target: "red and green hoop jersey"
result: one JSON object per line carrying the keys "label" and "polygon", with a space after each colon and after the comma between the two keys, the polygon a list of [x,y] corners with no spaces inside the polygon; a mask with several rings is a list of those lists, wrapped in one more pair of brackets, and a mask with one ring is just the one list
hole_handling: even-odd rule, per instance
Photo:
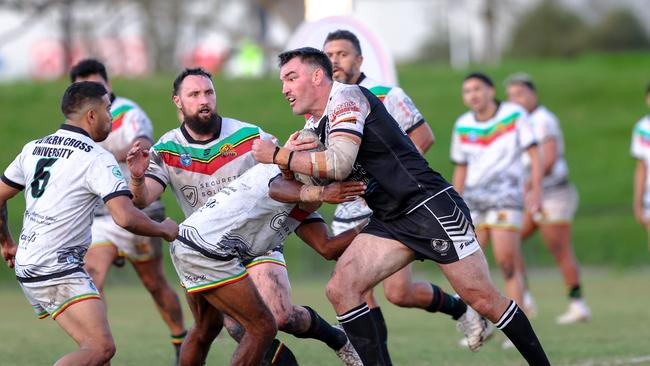
{"label": "red and green hoop jersey", "polygon": [[264,132],[257,126],[229,118],[222,117],[221,126],[216,138],[206,141],[196,141],[189,134],[184,125],[163,135],[151,149],[150,162],[146,176],[155,179],[164,187],[170,185],[186,217],[206,203],[208,199],[216,194],[223,188],[235,180],[246,171],[257,164],[251,152],[253,142],[257,139],[274,139],[274,137]]}
{"label": "red and green hoop jersey", "polygon": [[536,144],[536,139],[526,111],[521,107],[515,104],[507,102],[500,102],[497,108],[496,114],[490,119],[486,121],[477,121],[473,112],[469,111],[464,114],[456,121],[452,135],[451,154],[451,159],[455,164],[467,165],[467,173],[462,196],[472,210],[483,211],[491,209],[523,209],[523,188],[525,169],[522,160],[522,155],[528,147]]}
{"label": "red and green hoop jersey", "polygon": [[101,197],[104,202],[121,195],[132,195],[113,155],[96,144],[83,129],[65,124],[55,133],[28,143],[6,170],[1,181],[17,189],[25,189],[26,208],[16,256],[15,271],[19,281],[31,282],[60,277],[67,274],[82,270],[84,256],[91,242],[91,225],[93,221],[93,209]]}
{"label": "red and green hoop jersey", "polygon": [[[153,142],[153,127],[151,121],[143,110],[135,103],[127,98],[119,97],[115,97],[112,101],[110,111],[113,119],[112,124],[112,131],[104,141],[98,143],[98,145],[115,155],[119,152],[127,150],[131,147],[135,140],[139,138],[143,138]],[[155,201],[143,211],[149,214],[157,210],[162,210],[163,206],[160,201]],[[125,161],[118,162],[125,179],[128,181],[131,176]],[[99,204],[95,211],[96,217],[110,214],[103,204]]]}
{"label": "red and green hoop jersey", "polygon": [[[553,166],[548,174],[543,177],[542,183],[544,190],[547,190],[568,184],[568,165],[565,158],[565,149],[563,136],[558,119],[550,110],[543,106],[537,106],[529,115],[529,120],[532,125],[536,139],[539,144],[551,139],[555,139],[556,143],[556,159]],[[530,159],[528,155],[524,153],[523,157],[525,166],[529,169],[530,163]]]}
{"label": "red and green hoop jersey", "polygon": [[260,256],[272,249],[282,245],[287,237],[303,222],[322,221],[319,215],[298,209],[295,203],[282,203],[269,197],[269,182],[281,173],[276,164],[257,164],[210,198],[183,222],[179,226],[179,236],[178,240],[211,257],[226,260],[237,258],[245,260]]}
{"label": "red and green hoop jersey", "polygon": [[[643,161],[648,166],[650,166],[650,114],[640,119],[635,125],[632,136],[631,149],[631,155],[636,159]],[[650,207],[650,177],[647,172],[645,179],[645,187],[644,191],[643,204],[646,208]],[[650,173],[650,170],[646,171]]]}
{"label": "red and green hoop jersey", "polygon": [[375,80],[368,77],[362,72],[357,84],[366,88],[381,100],[389,113],[406,133],[409,133],[417,127],[426,122],[421,113],[416,107],[409,96],[401,88],[394,86],[387,86],[382,84]]}

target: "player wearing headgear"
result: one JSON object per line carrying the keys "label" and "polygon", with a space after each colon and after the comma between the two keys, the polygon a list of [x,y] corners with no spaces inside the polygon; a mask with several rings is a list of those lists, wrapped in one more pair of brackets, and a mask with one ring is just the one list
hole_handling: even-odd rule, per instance
{"label": "player wearing headgear", "polygon": [[[424,154],[434,144],[434,135],[418,109],[402,88],[394,86],[386,86],[360,72],[363,61],[360,43],[355,34],[346,30],[338,30],[328,34],[324,43],[323,50],[332,63],[334,80],[347,84],[355,84],[365,87],[382,101],[388,112],[408,136],[420,153]],[[488,337],[492,331],[492,327],[485,329],[479,316],[459,299],[446,293],[437,285],[423,281],[414,281],[412,277],[412,265],[410,264],[383,281],[384,294],[391,303],[403,307],[416,307],[431,312],[439,312],[451,315],[465,333],[469,348],[476,352],[482,345],[482,341]],[[373,214],[363,199],[359,198],[353,202],[338,204],[332,222],[332,228],[334,235],[355,226]],[[387,342],[387,331],[385,321],[379,306],[371,291],[366,298],[371,313],[379,327],[379,332],[383,342]]]}
{"label": "player wearing headgear", "polygon": [[[326,148],[323,152],[289,152],[270,141],[257,140],[252,147],[257,161],[277,164],[298,173],[338,180],[363,181],[368,186],[363,196],[373,212],[369,223],[338,259],[332,278],[328,282],[327,293],[349,338],[365,365],[391,365],[388,351],[380,339],[375,322],[363,297],[366,292],[384,279],[416,259],[430,259],[436,261],[462,299],[504,331],[529,363],[535,365],[548,365],[549,361],[527,318],[514,302],[500,295],[491,280],[485,259],[475,236],[468,208],[450,184],[430,168],[425,160],[387,111],[382,102],[368,90],[356,85],[347,85],[332,81],[332,64],[323,52],[308,46],[279,54],[281,90],[295,115],[311,114],[306,127],[315,129]],[[273,180],[271,192],[287,180],[281,178]]]}
{"label": "player wearing headgear", "polygon": [[[563,275],[570,303],[567,311],[556,319],[558,324],[568,324],[590,320],[591,312],[582,296],[578,261],[574,254],[571,238],[572,223],[578,204],[578,195],[575,186],[569,181],[568,166],[564,156],[565,152],[564,140],[557,117],[548,109],[539,103],[536,88],[531,78],[524,74],[516,74],[509,77],[506,82],[507,99],[524,107],[529,114],[529,118],[538,141],[543,175],[542,185],[543,189],[540,212],[534,216],[530,210],[525,210],[521,238],[526,239],[538,228],[546,246],[553,255]],[[524,297],[524,309],[528,305],[534,307],[533,296],[529,295]],[[523,257],[519,258],[521,269],[525,274]],[[524,164],[529,165],[528,155],[524,155]]]}
{"label": "player wearing headgear", "polygon": [[[176,238],[178,226],[168,218],[161,223],[153,221],[133,206],[127,184],[114,157],[96,143],[105,139],[111,130],[110,98],[103,85],[93,82],[79,82],[69,86],[63,95],[61,106],[65,121],[57,131],[27,144],[5,171],[0,184],[0,241],[3,257],[10,267],[15,267],[16,278],[39,319],[50,316],[78,343],[79,349],[60,358],[55,364],[86,365],[103,365],[109,362],[115,352],[115,346],[107,320],[105,304],[93,282],[84,269],[84,257],[91,241],[91,227],[94,207],[100,199],[104,201],[114,221],[123,228],[138,235],[159,236],[171,241]],[[6,202],[24,189],[26,208],[18,246],[13,242],[7,226]]]}
{"label": "player wearing headgear", "polygon": [[[186,333],[178,297],[165,278],[163,266],[162,242],[160,238],[140,236],[129,232],[115,224],[105,206],[100,203],[95,209],[95,215],[92,228],[92,243],[85,258],[87,270],[102,295],[106,276],[113,262],[123,263],[125,256],[133,266],[144,286],[152,297],[160,314],[170,331],[172,345],[174,346],[177,358],[184,337]],[[114,95],[104,64],[94,59],[83,59],[70,69],[70,82],[91,81],[100,83],[108,90],[111,101],[112,128],[107,138],[98,144],[114,155],[126,180],[129,181],[129,174],[126,164],[126,155],[131,146],[137,141],[144,147],[150,147],[153,141],[153,127],[145,112],[135,103],[129,99]],[[151,218],[159,222],[165,217],[164,206],[157,200],[142,210]]]}
{"label": "player wearing headgear", "polygon": [[[134,201],[140,206],[145,206],[158,199],[167,186],[171,188],[186,217],[190,215],[225,187],[257,163],[251,152],[251,147],[255,140],[275,138],[254,125],[217,114],[216,97],[210,74],[200,69],[186,69],[178,75],[173,84],[172,99],[183,118],[181,126],[164,134],[150,150],[142,149],[137,142],[130,151],[127,160],[131,174],[130,186],[134,194]],[[291,289],[283,253],[283,246],[278,246],[246,262],[246,269],[276,321],[279,330],[298,336],[317,339],[327,344],[335,351],[341,351],[347,341],[345,333],[328,325],[327,332],[311,333],[311,326],[317,320],[306,307],[294,305],[291,301]],[[181,352],[181,364],[194,364],[203,361],[216,335],[216,325],[220,323],[220,314],[214,311],[201,294],[194,292],[188,294],[187,298],[197,325],[189,330]],[[274,361],[280,364],[292,364],[296,361],[290,350],[279,341],[274,340],[268,353]],[[243,328],[226,319],[226,327],[233,338],[241,340]],[[337,334],[338,342],[330,342],[331,334]],[[203,291],[217,291],[206,287]]]}

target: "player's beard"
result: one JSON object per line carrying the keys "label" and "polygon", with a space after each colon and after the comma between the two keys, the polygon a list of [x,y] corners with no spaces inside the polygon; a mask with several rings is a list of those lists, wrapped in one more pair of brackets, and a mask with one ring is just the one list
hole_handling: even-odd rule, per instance
{"label": "player's beard", "polygon": [[198,113],[194,115],[184,115],[184,122],[188,128],[198,134],[204,135],[212,133],[216,133],[219,129],[220,120],[216,113],[212,112],[207,119],[201,118]]}

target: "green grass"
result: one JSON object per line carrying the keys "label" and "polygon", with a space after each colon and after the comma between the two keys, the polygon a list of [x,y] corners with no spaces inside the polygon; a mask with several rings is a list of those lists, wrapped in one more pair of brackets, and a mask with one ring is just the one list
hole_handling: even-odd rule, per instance
{"label": "green grass", "polygon": [[[647,310],[650,306],[650,299],[647,295],[647,279],[650,274],[650,268],[620,271],[601,268],[591,268],[584,273],[586,297],[594,315],[592,322],[570,326],[554,325],[554,317],[564,311],[566,304],[560,277],[555,271],[535,270],[530,274],[532,290],[539,305],[539,316],[532,321],[537,333],[554,365],[623,365],[633,357],[650,355],[647,342],[650,337],[650,314]],[[455,332],[455,324],[445,315],[435,315],[419,310],[398,308],[385,302],[379,293],[389,330],[389,346],[395,365],[514,365],[524,365],[523,361],[515,350],[504,351],[499,347],[504,335],[499,334],[478,353],[472,353],[456,346],[461,333]],[[168,342],[168,331],[154,310],[153,303],[143,288],[132,283],[126,284],[113,280],[107,284],[109,319],[118,350],[112,365],[172,365],[172,349]],[[0,345],[0,365],[19,365],[23,366],[52,364],[61,355],[76,349],[74,344],[52,320],[37,320],[16,283],[0,285],[0,296],[4,313],[2,324],[3,336]],[[334,321],[334,314],[324,295],[325,276],[318,279],[299,279],[293,283],[295,304],[309,304],[330,321]],[[333,353],[322,344],[312,340],[300,340],[280,332],[279,336],[293,350],[301,364],[313,366],[339,364]],[[212,346],[208,365],[226,365],[234,349],[234,344],[224,331]],[[446,283],[437,270],[431,271],[431,264],[417,264],[419,277],[442,284]],[[190,314],[185,310],[186,321]]]}

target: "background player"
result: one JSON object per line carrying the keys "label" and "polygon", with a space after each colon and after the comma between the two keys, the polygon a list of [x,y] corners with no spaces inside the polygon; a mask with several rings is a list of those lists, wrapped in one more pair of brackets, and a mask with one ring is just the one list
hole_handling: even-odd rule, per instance
{"label": "background player", "polygon": [[[338,30],[328,34],[324,43],[323,50],[332,63],[333,79],[344,84],[355,84],[365,87],[383,102],[387,110],[411,140],[420,153],[424,154],[434,143],[434,134],[410,98],[401,88],[385,86],[361,72],[363,57],[359,41],[355,34],[346,30]],[[470,312],[465,317],[467,307],[460,299],[449,295],[436,285],[423,281],[414,281],[412,277],[412,265],[410,264],[383,281],[384,294],[390,302],[401,307],[416,307],[431,312],[441,312],[451,315],[453,319],[459,321],[459,326],[466,331],[473,342],[468,347],[475,352],[482,345],[478,342],[481,338],[471,336],[472,331],[480,330],[480,326],[471,322],[478,323],[481,319]],[[361,197],[352,202],[339,204],[336,209],[332,223],[332,230],[335,235],[351,228],[370,216],[372,212]],[[387,342],[387,331],[384,319],[377,302],[371,292],[366,298],[371,313],[379,327],[380,335],[383,341]]]}
{"label": "background player", "polygon": [[519,304],[523,304],[524,279],[520,268],[515,265],[521,254],[521,230],[524,206],[524,168],[522,162],[522,154],[529,153],[531,162],[530,188],[527,197],[527,208],[533,212],[538,210],[541,191],[541,171],[537,153],[536,141],[526,111],[519,106],[512,103],[496,101],[493,83],[485,74],[473,73],[464,78],[462,89],[463,102],[470,110],[457,119],[452,136],[451,159],[455,165],[453,179],[454,188],[461,194],[471,210],[472,220],[476,226],[476,234],[481,245],[487,245],[488,239],[492,243],[495,260],[504,278],[506,294]]}
{"label": "background player", "polygon": [[[648,176],[650,172],[648,168],[650,161],[650,113],[640,119],[635,125],[632,136],[631,153],[636,160],[636,164],[634,180],[634,194],[633,198],[634,208],[634,214],[638,223],[648,231],[648,250],[650,250],[650,180]],[[645,100],[648,107],[650,107],[650,82],[646,90]]]}
{"label": "background player", "polygon": [[[127,185],[113,156],[94,142],[103,141],[111,130],[110,100],[107,91],[100,83],[81,82],[70,85],[62,97],[61,108],[66,120],[56,132],[27,144],[5,171],[0,183],[0,244],[4,258],[11,268],[15,266],[16,275],[25,295],[39,318],[51,316],[78,345],[79,349],[60,358],[55,365],[105,365],[115,353],[115,345],[108,325],[105,306],[92,280],[83,268],[85,254],[91,241],[92,212],[98,200],[102,198],[115,222],[122,227],[139,235],[160,236],[172,241],[178,233],[178,226],[168,218],[161,223],[154,222],[133,206]],[[6,217],[6,201],[25,188],[26,209],[18,248],[9,234]]]}
{"label": "background player", "polygon": [[[181,127],[165,133],[152,148],[150,154],[137,143],[130,153],[132,157],[129,168],[132,175],[130,186],[134,193],[134,201],[140,206],[145,206],[158,199],[167,185],[171,187],[185,215],[189,216],[223,188],[234,181],[242,174],[257,163],[250,151],[253,142],[259,139],[275,139],[256,126],[233,119],[220,116],[217,111],[215,90],[210,75],[201,69],[186,69],[174,80],[172,100],[183,116]],[[291,290],[281,245],[256,258],[247,261],[246,268],[266,304],[270,309],[280,330],[289,333],[317,339],[327,344],[335,351],[341,351],[345,344],[343,332],[330,326],[325,331],[340,335],[340,342],[332,343],[321,333],[308,333],[314,318],[306,307],[291,304]],[[204,298],[188,292],[187,296],[196,324],[190,330],[183,346],[181,359],[186,355],[199,355],[207,351],[217,334],[213,325],[221,321]],[[290,350],[276,339],[271,346],[270,355],[278,354],[277,361],[284,364],[296,363]],[[232,322],[226,322],[229,332],[236,340],[241,339],[243,329]]]}
{"label": "background player", "polygon": [[339,180],[362,181],[368,186],[363,196],[373,212],[369,223],[339,258],[327,288],[327,293],[350,340],[366,365],[383,365],[391,363],[388,351],[380,339],[375,323],[363,298],[364,294],[378,283],[417,258],[435,260],[463,300],[492,321],[510,338],[527,361],[535,365],[549,365],[548,360],[527,318],[516,305],[499,294],[491,281],[485,259],[475,237],[468,210],[461,198],[442,177],[431,169],[383,106],[380,100],[365,88],[333,82],[331,63],[325,54],[311,46],[285,52],[279,55],[282,91],[294,114],[301,115],[310,114],[306,127],[317,131],[327,150],[320,152],[295,152],[291,154],[269,141],[259,140],[253,144],[253,153],[258,161],[287,167],[294,172],[317,177]]}
{"label": "background player", "polygon": [[[114,261],[126,256],[133,266],[144,286],[151,295],[162,318],[170,330],[172,343],[175,348],[177,357],[186,332],[183,323],[182,312],[177,295],[166,280],[163,267],[162,242],[160,238],[139,236],[125,230],[114,223],[105,205],[101,204],[95,208],[95,216],[92,228],[92,242],[85,258],[87,270],[103,297],[103,288],[107,273]],[[111,113],[113,120],[111,132],[99,145],[114,155],[126,180],[129,181],[129,174],[126,164],[126,154],[135,141],[145,148],[149,148],[153,140],[153,127],[145,112],[131,100],[113,95],[105,66],[95,59],[85,59],[76,64],[69,72],[71,82],[92,81],[102,84],[108,90],[111,101]],[[164,207],[160,201],[155,201],[143,210],[150,218],[160,222],[164,217]]]}
{"label": "background player", "polygon": [[[568,324],[589,320],[591,316],[590,309],[582,298],[579,269],[579,265],[573,251],[571,236],[572,222],[578,205],[578,195],[575,187],[568,179],[568,165],[564,157],[564,140],[557,117],[544,106],[539,104],[536,88],[531,78],[524,74],[517,74],[508,78],[506,85],[507,96],[509,101],[520,105],[526,109],[536,137],[540,154],[543,178],[542,183],[543,191],[540,212],[535,216],[529,208],[525,210],[521,237],[526,240],[538,227],[544,243],[554,257],[562,273],[570,301],[568,310],[557,318],[557,324]],[[523,257],[520,257],[521,272],[525,274]],[[524,300],[525,309],[528,301]],[[525,159],[527,165],[530,160]]]}

